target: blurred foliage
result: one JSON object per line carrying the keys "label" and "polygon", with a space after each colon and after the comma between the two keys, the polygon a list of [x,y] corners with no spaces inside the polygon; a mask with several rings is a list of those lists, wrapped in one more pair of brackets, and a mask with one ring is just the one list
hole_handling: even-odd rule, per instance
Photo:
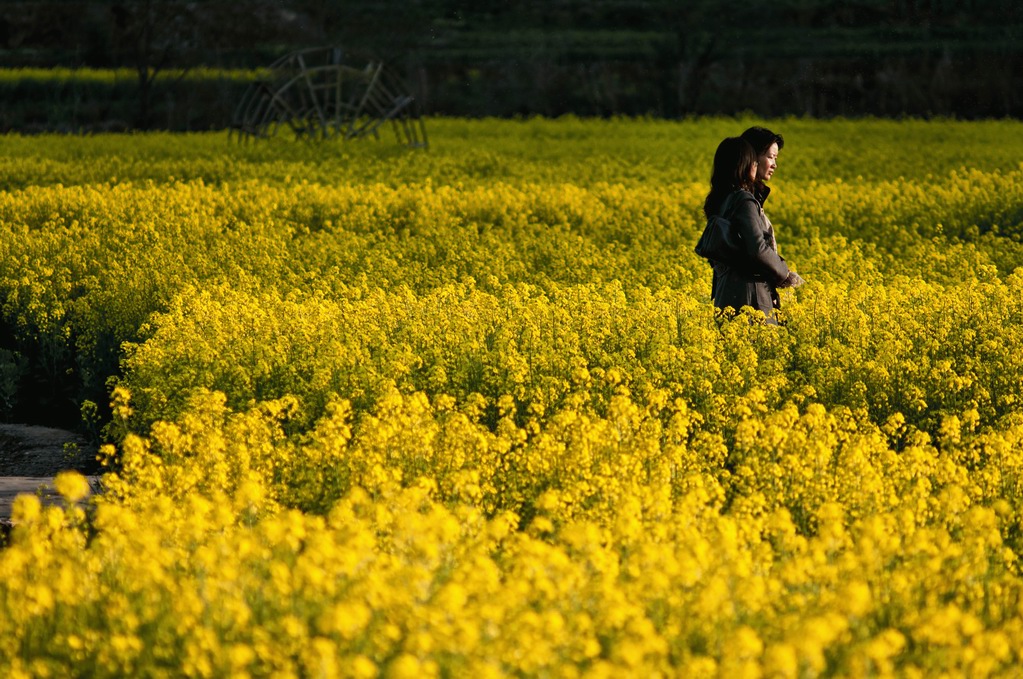
{"label": "blurred foliage", "polygon": [[[494,3],[302,0],[202,0],[85,1],[13,2],[0,20],[0,66],[131,68],[137,76],[133,110],[116,114],[135,126],[202,130],[227,124],[223,112],[196,108],[181,113],[183,95],[174,94],[176,112],[167,116],[168,69],[212,68],[247,69],[262,67],[296,48],[329,44],[378,55],[401,70],[428,110],[451,115],[680,115],[755,111],[762,115],[953,115],[972,118],[1020,115],[1023,9],[1011,1],[863,0],[852,2],[802,0],[754,1],[741,6],[715,1],[624,0]],[[84,89],[85,98],[100,97],[99,91]]]}

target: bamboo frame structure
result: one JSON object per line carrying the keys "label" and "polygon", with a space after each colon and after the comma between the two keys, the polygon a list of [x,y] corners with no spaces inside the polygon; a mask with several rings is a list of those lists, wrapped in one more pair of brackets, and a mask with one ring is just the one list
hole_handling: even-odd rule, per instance
{"label": "bamboo frame structure", "polygon": [[370,136],[378,138],[381,127],[390,122],[399,143],[414,148],[428,147],[425,126],[416,100],[398,76],[381,61],[372,59],[358,61],[359,65],[351,65],[344,50],[338,47],[321,47],[298,51],[281,58],[268,68],[269,76],[253,84],[245,93],[235,109],[231,129],[241,139],[267,138],[276,135],[282,126],[290,129],[297,137],[311,140],[348,139]]}

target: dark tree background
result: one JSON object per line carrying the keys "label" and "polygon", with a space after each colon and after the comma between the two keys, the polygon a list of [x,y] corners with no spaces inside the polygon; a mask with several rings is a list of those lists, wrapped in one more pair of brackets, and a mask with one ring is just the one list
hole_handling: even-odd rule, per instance
{"label": "dark tree background", "polygon": [[135,76],[110,84],[26,78],[0,83],[0,127],[90,129],[104,126],[197,129],[227,126],[244,82],[195,76],[203,67],[245,69],[263,66],[294,49],[331,44],[378,55],[402,73],[428,113],[455,115],[648,115],[669,117],[750,111],[760,115],[1005,117],[1023,114],[1023,3],[1009,0],[754,0],[740,3],[707,0],[509,0],[499,3],[470,3],[453,0],[54,0],[0,3],[0,67],[128,68]]}

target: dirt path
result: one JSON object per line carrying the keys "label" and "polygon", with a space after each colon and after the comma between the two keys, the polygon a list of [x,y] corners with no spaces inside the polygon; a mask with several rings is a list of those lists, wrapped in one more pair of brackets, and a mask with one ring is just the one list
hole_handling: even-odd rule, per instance
{"label": "dirt path", "polygon": [[96,451],[73,432],[41,426],[17,424],[0,424],[0,522],[7,522],[10,518],[11,505],[15,497],[22,493],[38,493],[45,504],[63,502],[52,489],[52,479],[60,470],[75,469],[89,476],[91,485],[96,488],[98,470],[94,459]]}

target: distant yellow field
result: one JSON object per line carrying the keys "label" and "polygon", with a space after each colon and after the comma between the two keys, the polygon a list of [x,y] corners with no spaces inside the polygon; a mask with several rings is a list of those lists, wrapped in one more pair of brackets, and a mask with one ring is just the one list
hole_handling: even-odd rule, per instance
{"label": "distant yellow field", "polygon": [[72,505],[83,489],[73,474],[59,479],[68,508],[42,508],[34,496],[18,499],[10,544],[0,552],[0,666],[5,676],[641,677],[994,676],[1011,674],[1023,659],[1023,531],[1023,130],[1018,122],[770,120],[786,139],[768,207],[784,257],[809,283],[783,296],[784,327],[716,322],[709,299],[710,269],[694,252],[714,147],[754,120],[437,120],[429,120],[430,149],[408,152],[388,138],[320,147],[281,139],[239,145],[223,134],[0,138],[0,405],[10,417],[31,380],[50,380],[78,403],[87,426],[103,427],[111,473],[88,513]]}
{"label": "distant yellow field", "polygon": [[[22,81],[73,83],[106,84],[122,83],[135,81],[139,76],[137,70],[130,68],[106,69],[57,67],[51,68],[0,68],[0,82],[24,82]],[[264,69],[215,69],[204,67],[186,69],[152,70],[153,74],[170,79],[233,81],[249,82],[265,77],[268,72]]]}

